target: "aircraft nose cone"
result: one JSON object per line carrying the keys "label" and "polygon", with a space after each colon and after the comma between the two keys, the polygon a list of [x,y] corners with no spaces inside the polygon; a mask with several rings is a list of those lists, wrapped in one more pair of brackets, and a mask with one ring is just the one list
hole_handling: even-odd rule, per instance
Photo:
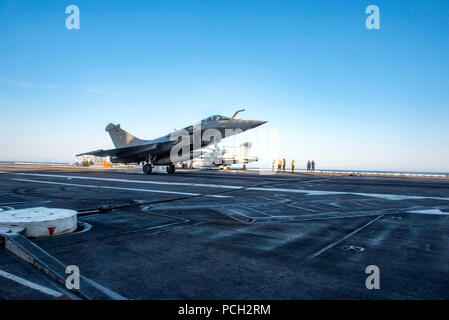
{"label": "aircraft nose cone", "polygon": [[252,128],[253,128],[257,127],[266,123],[268,121],[257,120],[253,120],[252,123]]}

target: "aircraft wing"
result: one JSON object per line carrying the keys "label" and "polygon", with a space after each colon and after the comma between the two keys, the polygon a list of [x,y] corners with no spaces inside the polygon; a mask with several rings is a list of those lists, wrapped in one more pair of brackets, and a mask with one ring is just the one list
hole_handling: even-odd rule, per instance
{"label": "aircraft wing", "polygon": [[93,151],[78,154],[75,156],[91,155],[100,157],[113,156],[127,156],[143,152],[150,151],[156,148],[158,144],[159,143],[153,143],[149,144],[145,144],[136,146],[125,147],[105,150],[101,149]]}
{"label": "aircraft wing", "polygon": [[116,154],[116,150],[118,149],[112,149],[106,150],[101,149],[93,151],[92,151],[79,154],[76,155],[76,157],[87,155],[91,155],[100,157],[113,156]]}

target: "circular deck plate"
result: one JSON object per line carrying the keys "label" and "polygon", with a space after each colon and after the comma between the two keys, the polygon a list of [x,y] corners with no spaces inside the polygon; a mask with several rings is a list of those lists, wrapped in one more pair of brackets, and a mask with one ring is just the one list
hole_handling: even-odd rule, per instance
{"label": "circular deck plate", "polygon": [[9,210],[0,212],[0,227],[9,228],[24,228],[24,234],[28,237],[46,237],[73,232],[77,227],[77,212],[73,210],[54,208],[36,207],[38,208],[33,208],[14,210]]}

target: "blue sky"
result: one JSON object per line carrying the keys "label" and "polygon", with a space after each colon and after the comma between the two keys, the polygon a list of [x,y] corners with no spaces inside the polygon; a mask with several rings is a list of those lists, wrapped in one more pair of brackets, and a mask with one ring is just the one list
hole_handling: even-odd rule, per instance
{"label": "blue sky", "polygon": [[[278,147],[279,156],[296,160],[298,166],[313,158],[319,168],[390,170],[449,171],[449,1],[321,1],[265,0],[63,1],[36,1],[0,0],[0,160],[73,161],[75,153],[113,146],[103,128],[108,122],[121,123],[122,127],[141,138],[154,138],[213,114],[231,115],[240,106],[247,108],[242,118],[268,120],[265,130],[277,130],[280,140]],[[67,30],[65,8],[73,3],[80,8],[80,30]],[[380,30],[367,30],[365,8],[372,3],[380,8]]]}

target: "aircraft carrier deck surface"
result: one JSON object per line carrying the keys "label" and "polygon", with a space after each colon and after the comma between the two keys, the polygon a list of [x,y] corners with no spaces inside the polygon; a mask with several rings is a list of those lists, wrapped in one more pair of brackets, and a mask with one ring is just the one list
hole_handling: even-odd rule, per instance
{"label": "aircraft carrier deck surface", "polygon": [[[79,230],[71,234],[30,240],[63,264],[79,266],[81,275],[92,280],[101,289],[128,299],[449,299],[449,179],[429,179],[291,174],[262,175],[257,173],[177,170],[175,176],[161,172],[146,176],[137,169],[99,169],[64,166],[1,164],[0,169],[0,211],[36,207],[48,207],[74,209],[78,211]],[[4,246],[0,246],[0,299],[58,299],[53,291],[71,295],[61,285],[33,266],[14,254]],[[370,265],[378,265],[380,273],[380,289],[367,290],[365,268]]]}

